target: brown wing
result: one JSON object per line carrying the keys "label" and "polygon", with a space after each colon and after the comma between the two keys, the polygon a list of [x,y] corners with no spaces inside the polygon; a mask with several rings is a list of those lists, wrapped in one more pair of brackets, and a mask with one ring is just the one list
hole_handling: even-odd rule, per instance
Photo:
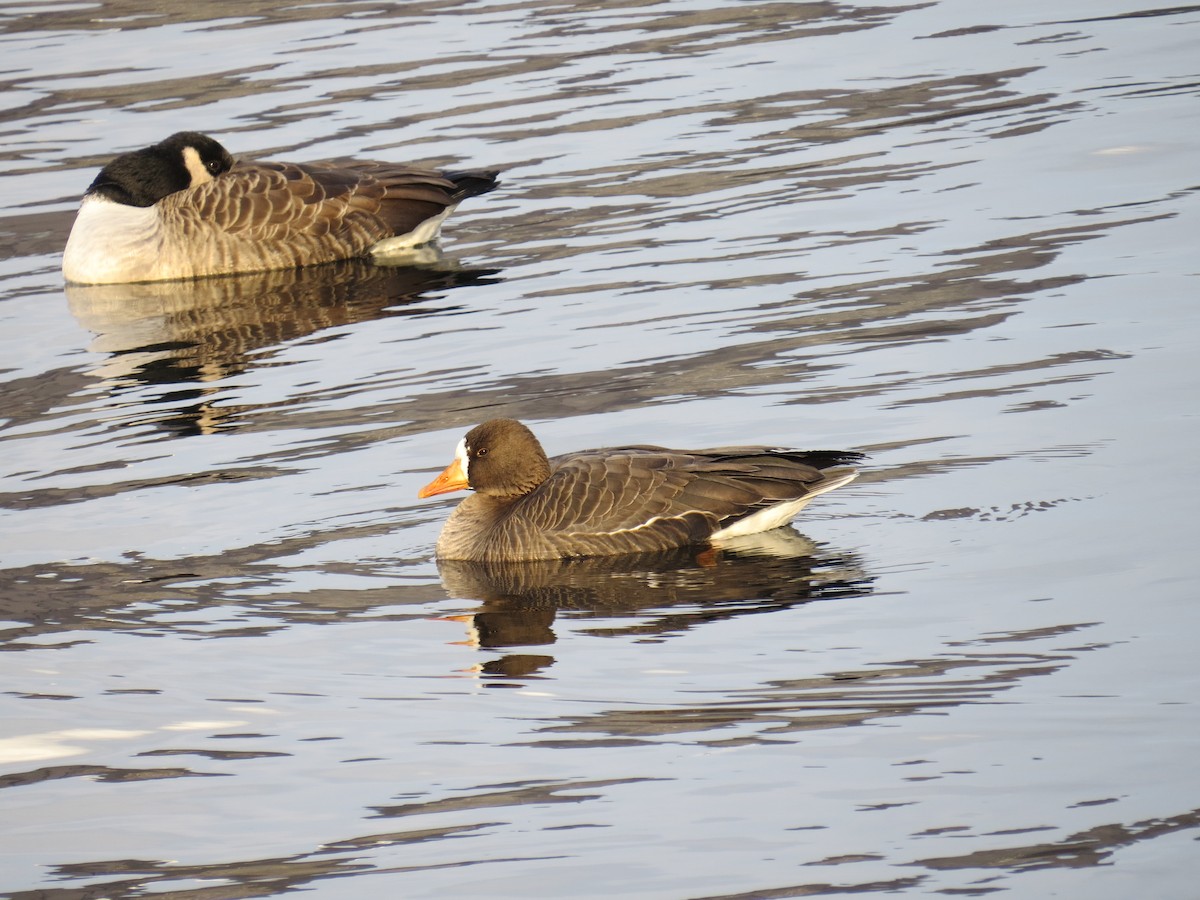
{"label": "brown wing", "polygon": [[755,448],[737,448],[692,452],[637,447],[573,454],[552,460],[553,476],[521,502],[520,517],[548,540],[586,552],[621,552],[671,547],[704,540],[714,532],[765,507],[804,496],[826,479],[820,467],[856,462],[858,454],[811,454]]}
{"label": "brown wing", "polygon": [[445,173],[415,166],[373,161],[346,160],[308,166],[314,180],[320,180],[325,172],[382,187],[383,194],[375,214],[386,222],[394,235],[403,235],[413,230],[422,222],[436,215],[465,198],[487,192],[495,186],[496,173],[480,171],[456,173]]}
{"label": "brown wing", "polygon": [[178,236],[181,246],[164,248],[165,253],[196,259],[196,274],[294,267],[364,255],[375,243],[397,234],[404,234],[455,202],[456,183],[430,170],[376,163],[360,163],[344,167],[302,164],[246,162],[210,182],[165,198],[161,212],[168,225],[164,233]]}

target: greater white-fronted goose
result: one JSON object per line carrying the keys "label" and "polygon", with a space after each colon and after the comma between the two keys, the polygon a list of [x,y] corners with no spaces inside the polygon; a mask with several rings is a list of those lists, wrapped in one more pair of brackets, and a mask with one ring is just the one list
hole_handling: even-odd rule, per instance
{"label": "greater white-fronted goose", "polygon": [[153,146],[119,156],[104,167],[85,193],[64,252],[63,273],[68,282],[91,284],[144,282],[291,268],[359,257],[392,255],[436,240],[443,221],[462,200],[494,189],[496,171],[441,172],[407,165],[368,161],[341,161],[326,163],[237,162],[219,142],[198,132],[180,132]]}
{"label": "greater white-fronted goose", "polygon": [[493,419],[475,427],[458,443],[454,461],[417,495],[423,498],[466,488],[476,491],[458,505],[447,520],[435,547],[439,558],[510,561],[612,555],[707,543],[777,528],[787,523],[815,497],[855,479],[862,454],[843,451],[800,451],[761,447],[734,447],[703,450],[674,450],[651,446],[633,446],[582,451],[549,458],[529,428],[513,419]]}

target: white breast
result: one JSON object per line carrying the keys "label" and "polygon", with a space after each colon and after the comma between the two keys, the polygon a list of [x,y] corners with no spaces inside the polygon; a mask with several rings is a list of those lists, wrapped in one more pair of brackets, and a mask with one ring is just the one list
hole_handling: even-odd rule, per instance
{"label": "white breast", "polygon": [[67,282],[92,284],[146,281],[156,278],[159,264],[159,215],[156,207],[136,207],[119,204],[98,196],[88,196],[83,199],[64,252],[63,272]]}

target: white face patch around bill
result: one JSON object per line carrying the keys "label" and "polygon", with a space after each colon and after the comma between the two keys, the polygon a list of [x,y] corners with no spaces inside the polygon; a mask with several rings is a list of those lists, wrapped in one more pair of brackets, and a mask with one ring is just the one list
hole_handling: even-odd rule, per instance
{"label": "white face patch around bill", "polygon": [[455,454],[455,459],[458,464],[464,478],[466,478],[469,485],[469,462],[468,451],[466,443],[466,438],[464,437],[457,443]]}
{"label": "white face patch around bill", "polygon": [[212,175],[207,169],[198,152],[194,147],[185,146],[182,153],[183,160],[191,178],[190,187],[194,187],[212,180]]}

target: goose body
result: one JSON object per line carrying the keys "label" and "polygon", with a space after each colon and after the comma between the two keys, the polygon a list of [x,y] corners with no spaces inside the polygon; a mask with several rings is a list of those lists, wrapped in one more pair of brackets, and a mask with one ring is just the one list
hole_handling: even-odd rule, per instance
{"label": "goose body", "polygon": [[673,450],[649,445],[589,450],[548,458],[533,433],[513,419],[492,419],[471,430],[458,445],[454,461],[418,494],[422,498],[470,487],[475,492],[460,503],[447,520],[435,547],[438,557],[446,559],[510,561],[615,555],[710,543],[776,528],[788,523],[812,498],[852,481],[862,454],[837,451],[800,451],[760,447],[736,447],[701,450]]}
{"label": "goose body", "polygon": [[332,163],[237,162],[216,140],[196,132],[180,132],[151,147],[121,155],[105,166],[85,193],[64,252],[63,270],[66,281],[87,284],[144,282],[292,268],[353,258],[394,254],[436,240],[443,221],[463,199],[490,191],[496,184],[495,171],[443,172],[386,162],[344,161]]}

